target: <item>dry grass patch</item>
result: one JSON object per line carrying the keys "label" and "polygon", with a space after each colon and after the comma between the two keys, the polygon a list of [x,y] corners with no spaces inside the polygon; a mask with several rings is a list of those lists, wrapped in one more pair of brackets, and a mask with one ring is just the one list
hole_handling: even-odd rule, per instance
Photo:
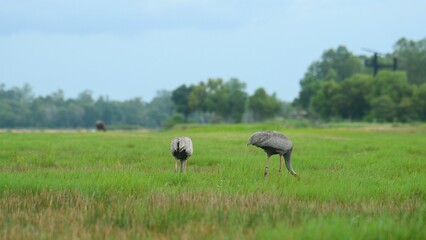
{"label": "dry grass patch", "polygon": [[3,193],[0,199],[0,238],[6,239],[48,238],[61,239],[85,239],[102,238],[125,239],[133,238],[174,239],[191,239],[191,236],[208,237],[218,236],[253,237],[257,227],[266,226],[274,226],[278,223],[284,223],[288,226],[299,227],[303,225],[305,220],[337,215],[342,216],[377,217],[384,214],[397,218],[409,215],[415,215],[419,211],[424,211],[425,205],[417,200],[407,200],[402,202],[390,201],[365,201],[349,203],[330,201],[305,200],[262,193],[236,194],[215,192],[182,192],[168,193],[154,192],[143,195],[115,194],[103,193],[91,196],[74,191],[55,191],[51,190],[34,193]]}

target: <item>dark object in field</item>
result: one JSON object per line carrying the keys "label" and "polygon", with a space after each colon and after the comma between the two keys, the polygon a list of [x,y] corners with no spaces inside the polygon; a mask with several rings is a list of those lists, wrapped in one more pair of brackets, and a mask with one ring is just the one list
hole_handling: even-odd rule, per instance
{"label": "dark object in field", "polygon": [[96,127],[97,131],[106,131],[106,127],[104,122],[100,120],[96,121]]}
{"label": "dark object in field", "polygon": [[284,135],[278,132],[272,131],[263,131],[261,132],[257,132],[252,135],[247,144],[248,145],[253,145],[257,147],[261,148],[266,152],[267,156],[266,165],[264,175],[266,176],[268,173],[268,169],[269,159],[271,155],[280,154],[280,167],[279,171],[282,172],[282,159],[284,156],[286,166],[289,172],[295,177],[299,177],[297,173],[293,169],[291,163],[291,155],[293,148],[293,143]]}
{"label": "dark object in field", "polygon": [[180,170],[181,172],[185,172],[187,159],[191,156],[193,152],[193,148],[192,141],[189,137],[175,137],[171,142],[171,152],[175,159],[175,171],[177,171],[177,163],[179,159],[180,161]]}

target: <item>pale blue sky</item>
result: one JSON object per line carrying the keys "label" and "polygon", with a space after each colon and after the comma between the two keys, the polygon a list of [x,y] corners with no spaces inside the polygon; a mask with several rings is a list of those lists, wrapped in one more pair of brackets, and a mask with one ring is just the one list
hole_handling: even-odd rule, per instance
{"label": "pale blue sky", "polygon": [[300,80],[312,62],[319,59],[323,51],[343,44],[356,54],[360,54],[363,47],[390,52],[395,42],[402,36],[416,41],[426,37],[426,0],[403,1],[399,0],[281,0],[126,0],[121,1],[103,0],[0,0],[0,82],[9,87],[30,84],[36,94],[47,95],[61,88],[68,97],[75,97],[84,90],[92,90],[95,97],[101,95],[120,100],[138,97],[149,102],[158,90],[172,90],[182,84],[194,84],[212,77],[230,78],[235,77],[246,83],[249,94],[259,87],[265,87],[269,93],[276,92],[281,100],[291,101],[298,95]]}

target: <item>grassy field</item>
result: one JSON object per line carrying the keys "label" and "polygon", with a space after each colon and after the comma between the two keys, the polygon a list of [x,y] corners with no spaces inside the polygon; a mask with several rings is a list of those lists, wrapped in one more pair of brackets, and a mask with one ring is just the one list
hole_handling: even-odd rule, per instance
{"label": "grassy field", "polygon": [[[178,127],[172,130],[160,132],[108,132],[104,133],[78,132],[0,133],[0,239],[99,239],[103,238],[122,239],[426,239],[426,126],[367,126],[314,129],[305,128],[297,129],[266,125],[222,125]],[[281,131],[291,138],[295,146],[292,157],[293,168],[301,175],[300,182],[286,171],[280,174],[278,156],[272,156],[268,176],[263,178],[266,154],[260,149],[245,144],[253,132],[268,129]],[[174,173],[174,161],[169,151],[171,138],[180,135],[190,136],[194,144],[194,154],[189,160],[186,174]]]}

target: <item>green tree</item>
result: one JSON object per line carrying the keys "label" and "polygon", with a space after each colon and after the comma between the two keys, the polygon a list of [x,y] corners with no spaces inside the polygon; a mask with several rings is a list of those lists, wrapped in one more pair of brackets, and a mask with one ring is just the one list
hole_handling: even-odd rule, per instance
{"label": "green tree", "polygon": [[235,78],[231,78],[230,80],[225,83],[225,88],[228,93],[228,109],[226,109],[226,115],[230,118],[231,118],[233,122],[240,122],[242,121],[242,117],[245,111],[246,102],[248,98],[246,91],[245,93],[246,84],[242,82]]}
{"label": "green tree", "polygon": [[200,114],[204,113],[207,109],[206,103],[207,93],[207,87],[205,83],[201,81],[198,85],[194,86],[192,90],[189,95],[188,101],[189,107],[192,112],[199,112]]}
{"label": "green tree", "polygon": [[371,110],[372,118],[380,122],[392,121],[395,119],[396,115],[396,106],[393,100],[387,95],[383,95],[375,98],[371,100],[371,105],[372,109]]}
{"label": "green tree", "polygon": [[[413,118],[411,99],[413,92],[413,88],[408,82],[406,73],[401,71],[396,72],[392,71],[381,71],[375,78],[373,82],[372,95],[376,98],[382,96],[388,96],[392,101],[395,108],[394,116],[392,120],[408,121]],[[390,120],[389,118],[386,120]]]}
{"label": "green tree", "polygon": [[92,127],[94,124],[99,118],[97,112],[95,108],[95,103],[92,96],[92,91],[88,90],[86,90],[78,94],[77,100],[76,98],[77,103],[82,110],[83,111],[83,115],[80,123],[80,127]]}
{"label": "green tree", "polygon": [[191,111],[196,113],[199,118],[199,122],[202,123],[211,121],[216,122],[222,121],[233,122],[240,122],[245,109],[247,98],[247,94],[245,91],[246,84],[235,78],[233,78],[226,82],[220,78],[212,79],[208,79],[207,83],[201,82],[193,87],[188,99],[189,107]]}
{"label": "green tree", "polygon": [[145,126],[149,128],[160,128],[164,125],[167,120],[171,118],[175,114],[173,102],[171,99],[171,92],[163,90],[164,91],[158,91],[155,97],[148,103],[146,107],[146,111],[144,112]]}
{"label": "green tree", "polygon": [[309,71],[317,78],[321,80],[335,80],[338,82],[342,81],[348,78],[357,73],[361,72],[363,68],[362,62],[360,58],[354,55],[344,46],[340,46],[336,49],[331,49],[324,52],[322,56],[322,61],[315,63],[310,67]]}
{"label": "green tree", "polygon": [[330,98],[331,103],[331,107],[335,115],[345,119],[351,119],[360,120],[367,114],[370,109],[370,106],[368,97],[371,91],[373,79],[370,75],[361,74],[357,74],[341,82],[338,86],[336,95]]}
{"label": "green tree", "polygon": [[322,82],[320,89],[316,92],[315,96],[312,97],[311,104],[312,109],[316,112],[323,118],[328,119],[334,116],[335,114],[332,110],[332,104],[331,99],[336,98],[336,95],[338,91],[338,84],[334,81],[328,81],[323,83]]}
{"label": "green tree", "polygon": [[277,98],[275,94],[269,95],[267,93],[264,88],[258,88],[254,93],[253,95],[249,97],[249,109],[253,112],[253,116],[255,121],[262,121],[275,116],[278,114],[281,108],[281,104],[279,100]]}
{"label": "green tree", "polygon": [[20,88],[18,87],[13,87],[7,90],[4,84],[0,84],[0,127],[6,128],[7,127],[15,128],[18,127],[28,127],[31,122],[31,114],[30,105],[33,98],[33,94],[30,86],[27,84]]}
{"label": "green tree", "polygon": [[190,112],[191,114],[191,109],[189,105],[189,96],[193,89],[193,85],[188,87],[186,85],[182,85],[176,89],[172,92],[172,100],[176,109],[177,112],[182,113],[184,117],[187,122]]}
{"label": "green tree", "polygon": [[[67,107],[68,123],[70,127],[75,128],[79,127],[83,127],[84,117],[85,112],[83,107],[79,104],[79,102],[74,99],[69,99],[71,100],[67,101]],[[91,127],[93,127],[94,123],[93,122]]]}
{"label": "green tree", "polygon": [[419,41],[414,41],[402,38],[394,45],[394,55],[398,57],[399,59],[398,65],[399,69],[405,71],[407,75],[408,82],[413,84],[420,85],[426,82],[426,38]]}
{"label": "green tree", "polygon": [[297,99],[295,99],[294,104],[302,107],[306,109],[310,106],[311,98],[316,95],[317,91],[321,88],[321,83],[327,81],[332,81],[340,82],[348,78],[357,73],[362,73],[363,69],[361,58],[354,55],[343,46],[340,46],[336,49],[331,49],[324,52],[320,61],[317,61],[310,65],[307,72],[304,77],[300,82],[301,90]]}
{"label": "green tree", "polygon": [[412,102],[413,102],[413,108],[416,110],[414,110],[417,114],[418,118],[423,121],[426,121],[426,83],[423,84],[419,86],[420,87],[415,88]]}
{"label": "green tree", "polygon": [[322,81],[321,81],[310,73],[306,73],[304,78],[300,81],[301,89],[299,93],[299,97],[295,99],[294,104],[301,107],[305,109],[308,109],[310,105],[312,96],[315,96],[320,89],[322,84]]}
{"label": "green tree", "polygon": [[136,127],[144,126],[144,108],[146,108],[146,103],[144,102],[139,98],[132,98],[134,99],[127,100],[122,103],[120,107],[120,109],[124,118],[123,124],[125,125],[138,126]]}
{"label": "green tree", "polygon": [[98,119],[101,120],[107,125],[111,124],[114,120],[114,116],[117,111],[114,104],[110,101],[108,97],[106,97],[100,96],[95,103],[94,106],[96,110]]}
{"label": "green tree", "polygon": [[371,93],[373,98],[385,95],[389,96],[396,105],[405,97],[412,95],[412,86],[408,83],[406,73],[401,71],[380,71],[377,75],[372,82],[372,89]]}
{"label": "green tree", "polygon": [[1,99],[0,102],[0,127],[3,128],[9,128],[24,127],[28,126],[28,116],[30,115],[30,111],[27,105],[22,103],[21,102],[10,99]]}
{"label": "green tree", "polygon": [[398,120],[404,122],[408,122],[414,120],[418,118],[418,113],[417,113],[411,97],[403,97],[402,99],[397,106],[397,114]]}
{"label": "green tree", "polygon": [[207,94],[205,103],[207,111],[208,111],[214,114],[213,121],[218,122],[222,121],[226,115],[229,104],[228,97],[229,99],[229,93],[226,91],[225,86],[223,79],[219,78],[214,79],[212,78],[207,80]]}

